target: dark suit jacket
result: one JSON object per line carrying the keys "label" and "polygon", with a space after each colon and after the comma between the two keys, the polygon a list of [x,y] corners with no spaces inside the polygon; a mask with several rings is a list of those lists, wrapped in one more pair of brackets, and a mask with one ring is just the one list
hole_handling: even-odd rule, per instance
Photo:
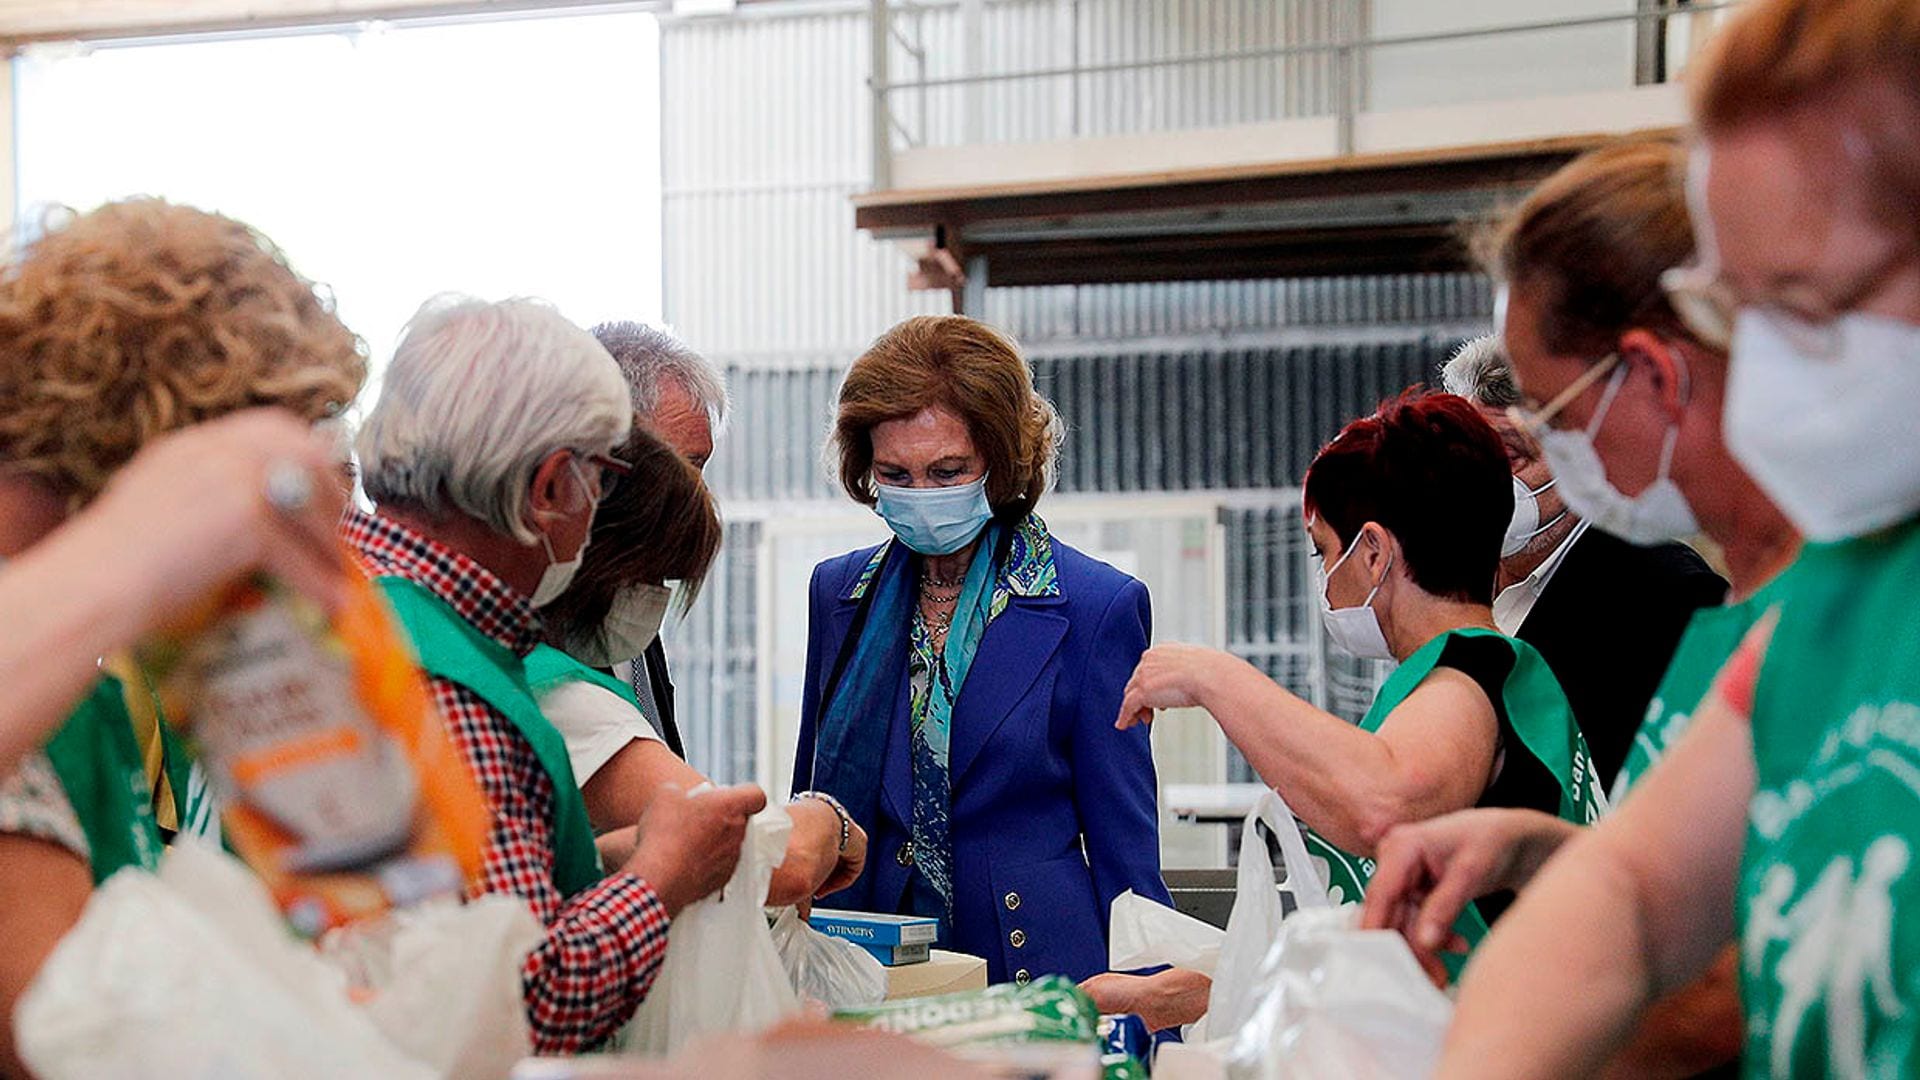
{"label": "dark suit jacket", "polygon": [[[1171,905],[1160,871],[1155,772],[1146,728],[1115,731],[1122,691],[1149,640],[1149,594],[1143,584],[1053,538],[1060,596],[1015,598],[990,625],[951,716],[951,831],[954,915],[948,947],[987,959],[991,983],[1063,974],[1078,980],[1108,969],[1108,915],[1113,898],[1124,890]],[[853,886],[821,900],[822,907],[899,913],[910,884],[911,771],[909,749],[910,688],[904,655],[894,670],[864,675],[897,682],[876,818],[860,822],[871,838],[865,871]],[[833,668],[850,631],[858,602],[848,594],[876,550],[868,549],[825,561],[814,571],[801,728],[793,790],[812,788],[815,735]]]}
{"label": "dark suit jacket", "polygon": [[1537,648],[1562,684],[1606,789],[1610,790],[1686,626],[1696,609],[1722,604],[1728,585],[1692,549],[1677,543],[1640,547],[1591,527],[1573,545],[1515,636]]}
{"label": "dark suit jacket", "polygon": [[684,745],[675,720],[674,687],[669,677],[663,642],[657,635],[641,658],[644,662],[658,716],[653,718],[658,726],[658,732],[670,750],[684,761],[686,757]]}

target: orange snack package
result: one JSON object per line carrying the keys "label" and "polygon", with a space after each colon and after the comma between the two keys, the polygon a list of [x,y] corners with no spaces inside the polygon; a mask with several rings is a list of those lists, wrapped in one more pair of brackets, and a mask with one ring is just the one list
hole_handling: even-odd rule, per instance
{"label": "orange snack package", "polygon": [[449,735],[398,625],[369,581],[353,572],[348,602],[333,615],[265,575],[240,583],[190,618],[143,643],[138,658],[157,690],[162,712],[206,769],[222,805],[226,840],[266,883],[297,933],[310,937],[387,910],[435,897],[460,897],[479,874],[491,818],[483,795]]}

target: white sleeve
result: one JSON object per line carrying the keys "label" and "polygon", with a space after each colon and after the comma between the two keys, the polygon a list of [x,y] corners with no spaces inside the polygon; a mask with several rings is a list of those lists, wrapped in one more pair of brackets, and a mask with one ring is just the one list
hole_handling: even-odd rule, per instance
{"label": "white sleeve", "polygon": [[618,752],[634,740],[661,740],[646,717],[630,702],[601,686],[585,681],[570,681],[562,684],[540,698],[539,704],[544,715],[562,735],[566,743],[576,782],[583,785]]}

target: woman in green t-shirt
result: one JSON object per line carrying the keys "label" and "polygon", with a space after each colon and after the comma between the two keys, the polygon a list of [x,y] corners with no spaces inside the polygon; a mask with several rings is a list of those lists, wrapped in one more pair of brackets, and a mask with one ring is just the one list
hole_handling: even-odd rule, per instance
{"label": "woman in green t-shirt", "polygon": [[[1662,292],[1660,271],[1694,257],[1686,200],[1674,184],[1685,152],[1669,140],[1627,142],[1586,155],[1549,178],[1491,234],[1489,270],[1505,288],[1505,339],[1513,375],[1525,391],[1514,422],[1520,438],[1543,433],[1560,491],[1573,510],[1602,528],[1623,528],[1641,538],[1683,538],[1701,531],[1721,549],[1733,586],[1726,605],[1696,612],[1653,699],[1611,796],[1614,805],[1682,735],[1716,674],[1777,593],[1773,583],[1799,551],[1799,534],[1733,457],[1720,434],[1729,371],[1724,337],[1688,328]],[[1473,809],[1395,830],[1385,841],[1363,923],[1400,929],[1417,950],[1431,950],[1469,899],[1522,886],[1579,827],[1542,814]],[[1712,976],[1674,997],[1650,1019],[1630,1049],[1612,1063],[1622,1075],[1706,1069],[1738,1056],[1740,1011],[1728,955]],[[1555,300],[1576,293],[1588,301],[1576,308]]]}
{"label": "woman in green t-shirt", "polygon": [[[1515,500],[1507,456],[1498,435],[1472,404],[1457,396],[1409,394],[1350,424],[1318,453],[1304,481],[1304,523],[1323,569],[1322,617],[1331,641],[1357,656],[1400,662],[1358,727],[1293,695],[1248,663],[1219,650],[1167,644],[1148,651],[1127,686],[1118,723],[1122,728],[1151,720],[1155,710],[1197,706],[1208,710],[1266,783],[1280,791],[1308,828],[1308,848],[1327,864],[1325,877],[1336,900],[1355,901],[1366,892],[1379,839],[1393,826],[1475,806],[1525,807],[1583,824],[1594,819],[1604,801],[1570,707],[1546,664],[1531,647],[1496,631],[1491,611],[1495,572]],[[1088,985],[1103,1008],[1147,1009],[1155,1026],[1193,1020],[1204,1005],[1204,980],[1176,971],[1148,977],[1099,976]],[[1468,905],[1455,929],[1471,945],[1499,912],[1498,901]],[[1183,1004],[1168,1008],[1156,1002],[1175,989]]]}
{"label": "woman in green t-shirt", "polygon": [[1710,315],[1714,295],[1735,307],[1724,424],[1733,455],[1808,540],[1804,553],[1779,582],[1780,595],[1717,677],[1688,734],[1605,823],[1569,844],[1538,876],[1466,974],[1439,1077],[1590,1075],[1619,1047],[1651,1004],[1736,946],[1748,1076],[1908,1077],[1920,1070],[1920,811],[1920,516],[1920,436],[1912,415],[1920,390],[1920,138],[1920,12],[1910,0],[1757,0],[1744,6],[1689,72],[1698,135],[1687,178],[1700,242],[1698,264],[1671,282],[1689,316]]}

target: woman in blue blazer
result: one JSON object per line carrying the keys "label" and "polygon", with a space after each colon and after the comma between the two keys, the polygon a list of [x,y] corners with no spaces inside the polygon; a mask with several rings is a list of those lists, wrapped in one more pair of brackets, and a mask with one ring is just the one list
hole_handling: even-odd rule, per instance
{"label": "woman in blue blazer", "polygon": [[986,958],[994,983],[1061,973],[1077,980],[1106,970],[1108,907],[1122,890],[1169,902],[1159,871],[1156,782],[1147,736],[1113,727],[1124,685],[1148,643],[1151,610],[1143,584],[1051,537],[1033,507],[1047,486],[1059,443],[1059,422],[1012,343],[981,323],[961,317],[920,317],[895,326],[854,363],[841,388],[833,434],[842,485],[855,500],[875,508],[896,535],[887,544],[827,560],[813,574],[805,690],[793,790],[835,799],[869,835],[868,865],[853,886],[822,899],[822,906],[938,916],[944,946]]}

